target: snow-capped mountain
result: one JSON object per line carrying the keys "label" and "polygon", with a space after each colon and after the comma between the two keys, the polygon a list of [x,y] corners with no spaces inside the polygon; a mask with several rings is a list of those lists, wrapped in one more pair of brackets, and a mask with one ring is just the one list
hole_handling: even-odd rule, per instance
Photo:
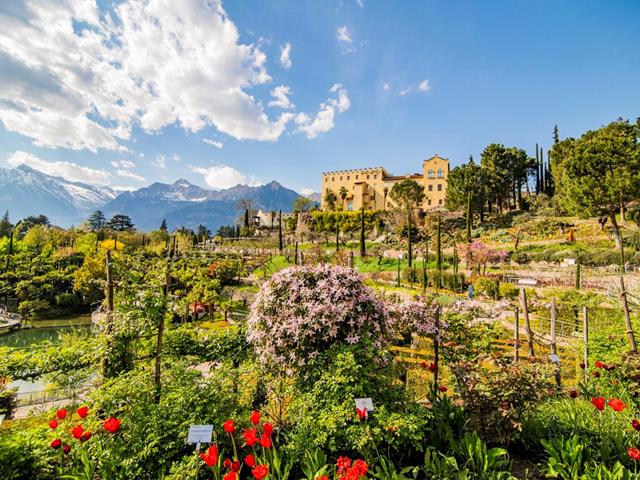
{"label": "snow-capped mountain", "polygon": [[13,169],[0,168],[0,211],[9,210],[12,219],[16,220],[31,215],[46,214],[52,223],[63,225],[78,224],[90,212],[112,200],[116,197],[117,193],[109,187],[92,185],[76,182],[72,182],[59,177],[50,176],[25,165],[21,165]]}

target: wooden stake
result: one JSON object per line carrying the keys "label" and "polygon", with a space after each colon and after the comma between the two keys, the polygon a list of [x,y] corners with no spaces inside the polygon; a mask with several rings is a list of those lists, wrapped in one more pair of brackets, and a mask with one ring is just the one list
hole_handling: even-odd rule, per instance
{"label": "wooden stake", "polygon": [[514,363],[519,363],[519,340],[520,342],[519,333],[519,310],[517,305],[514,310]]}
{"label": "wooden stake", "polygon": [[440,308],[438,305],[435,312],[435,322],[434,345],[434,363],[435,367],[433,381],[433,403],[437,398],[439,386],[438,384],[439,362],[439,346],[440,312]]}
{"label": "wooden stake", "polygon": [[588,308],[585,306],[583,306],[583,344],[584,342],[583,349],[583,362],[585,366],[583,370],[584,374],[586,380],[588,376],[587,372],[589,364],[589,355],[588,342],[589,338],[588,321]]}
{"label": "wooden stake", "polygon": [[626,333],[627,335],[631,353],[637,353],[637,347],[634,335],[633,327],[631,321],[627,297],[627,294],[623,276],[620,275],[619,279],[621,291],[621,296],[623,308],[625,319]]}
{"label": "wooden stake", "polygon": [[558,360],[557,349],[556,331],[557,317],[556,299],[552,297],[551,310],[551,354],[554,358],[554,365],[555,363],[554,373],[557,389],[560,390],[561,388],[560,365]]}
{"label": "wooden stake", "polygon": [[521,288],[521,307],[523,312],[524,318],[525,328],[527,332],[528,340],[528,355],[531,359],[535,357],[534,349],[533,334],[531,329],[528,308],[526,290],[523,288]]}

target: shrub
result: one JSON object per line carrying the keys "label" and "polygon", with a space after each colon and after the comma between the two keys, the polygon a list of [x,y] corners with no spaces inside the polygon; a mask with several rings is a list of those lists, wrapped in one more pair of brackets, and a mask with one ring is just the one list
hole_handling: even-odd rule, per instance
{"label": "shrub", "polygon": [[390,325],[386,308],[363,283],[361,277],[352,269],[326,265],[289,268],[275,274],[262,286],[252,307],[248,323],[248,339],[253,345],[260,360],[267,365],[286,369],[301,367],[334,344],[344,343],[379,348],[387,344],[390,332]]}
{"label": "shrub", "polygon": [[483,295],[487,297],[497,299],[499,295],[499,286],[500,288],[499,280],[487,277],[481,277],[478,277],[474,283],[474,289],[476,295]]}
{"label": "shrub", "polygon": [[57,306],[63,309],[68,310],[77,310],[80,304],[80,302],[76,294],[70,293],[61,293],[55,297],[55,301]]}
{"label": "shrub", "polygon": [[510,283],[501,283],[499,286],[499,297],[501,298],[508,299],[512,300],[517,298],[519,292],[518,288],[514,285]]}
{"label": "shrub", "polygon": [[51,310],[51,305],[47,301],[41,300],[27,300],[19,303],[18,309],[19,313],[24,317],[28,318],[37,316],[45,313]]}

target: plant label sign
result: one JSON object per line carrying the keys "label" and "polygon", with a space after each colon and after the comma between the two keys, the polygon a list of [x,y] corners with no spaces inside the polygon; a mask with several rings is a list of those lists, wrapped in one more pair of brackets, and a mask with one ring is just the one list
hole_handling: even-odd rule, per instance
{"label": "plant label sign", "polygon": [[373,413],[374,409],[373,403],[371,398],[356,398],[355,401],[355,405],[356,409],[365,410],[365,408],[368,413]]}
{"label": "plant label sign", "polygon": [[555,364],[560,364],[560,358],[558,355],[554,354],[553,354],[549,357],[551,361],[551,362]]}
{"label": "plant label sign", "polygon": [[189,429],[187,441],[190,444],[211,443],[212,439],[213,431],[213,425],[191,425]]}

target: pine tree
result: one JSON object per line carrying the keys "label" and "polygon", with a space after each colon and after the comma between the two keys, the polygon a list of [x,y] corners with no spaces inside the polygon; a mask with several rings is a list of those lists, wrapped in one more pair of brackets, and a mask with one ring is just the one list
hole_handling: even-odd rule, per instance
{"label": "pine tree", "polygon": [[97,210],[89,217],[88,221],[91,227],[92,231],[96,232],[102,229],[106,224],[106,219],[102,211]]}
{"label": "pine tree", "polygon": [[554,145],[559,143],[559,137],[558,128],[556,124],[554,127],[553,133],[553,137]]}
{"label": "pine tree", "polygon": [[166,219],[163,219],[160,226],[159,230],[163,232],[167,232],[168,229]]}

